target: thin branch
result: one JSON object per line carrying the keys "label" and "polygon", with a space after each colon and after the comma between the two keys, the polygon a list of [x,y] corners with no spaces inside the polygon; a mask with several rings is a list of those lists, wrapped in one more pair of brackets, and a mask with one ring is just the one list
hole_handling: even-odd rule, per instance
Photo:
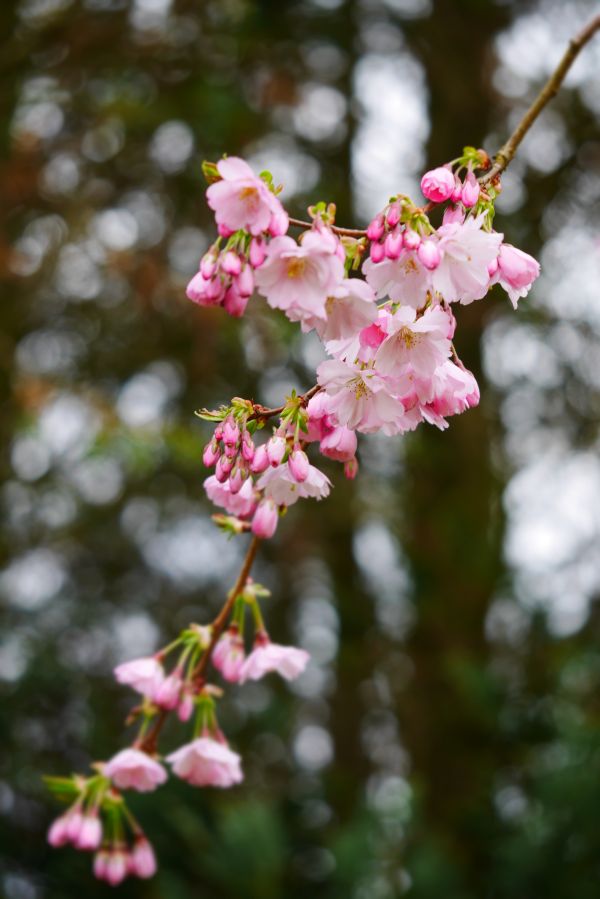
{"label": "thin branch", "polygon": [[491,169],[480,178],[480,182],[484,185],[490,182],[505,170],[513,158],[519,145],[545,106],[557,93],[569,70],[582,49],[600,28],[600,15],[597,15],[571,40],[560,62],[509,138],[496,154]]}
{"label": "thin branch", "polygon": [[[255,412],[248,417],[248,421],[255,420],[266,420],[281,414],[285,410],[285,405],[273,408],[268,408],[256,403],[253,406]],[[305,393],[299,397],[302,406],[306,406],[309,400],[321,389],[320,385],[316,384]]]}
{"label": "thin branch", "polygon": [[[211,639],[192,675],[195,682],[199,683],[203,680],[205,671],[215,646],[224,629],[236,598],[244,588],[257,552],[259,541],[258,537],[253,537],[245,557],[237,579],[223,606],[211,625]],[[162,709],[147,734],[135,747],[151,755],[157,751],[158,738],[171,710]]]}
{"label": "thin branch", "polygon": [[[330,230],[341,236],[347,236],[359,238],[366,236],[366,230],[355,229],[340,227],[331,224]],[[307,229],[311,229],[314,223],[292,218],[291,218],[289,220],[291,225]]]}

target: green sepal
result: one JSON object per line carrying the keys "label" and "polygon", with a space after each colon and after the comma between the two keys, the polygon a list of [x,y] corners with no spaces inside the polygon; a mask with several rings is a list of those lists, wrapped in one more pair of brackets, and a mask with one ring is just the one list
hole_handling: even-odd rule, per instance
{"label": "green sepal", "polygon": [[80,788],[76,785],[72,778],[62,777],[44,776],[43,780],[46,786],[53,796],[63,801],[68,802],[72,801],[79,796],[81,792]]}
{"label": "green sepal", "polygon": [[209,185],[222,180],[222,178],[218,171],[216,163],[204,160],[201,165],[203,175],[206,181]]}

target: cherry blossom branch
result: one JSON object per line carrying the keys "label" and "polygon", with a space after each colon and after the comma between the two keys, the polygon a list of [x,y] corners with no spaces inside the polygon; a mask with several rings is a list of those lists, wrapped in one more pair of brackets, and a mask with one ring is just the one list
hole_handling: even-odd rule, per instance
{"label": "cherry blossom branch", "polygon": [[[254,412],[248,417],[248,421],[255,420],[265,421],[272,417],[278,416],[286,409],[285,404],[275,408],[268,408],[256,403],[253,404]],[[322,388],[316,384],[298,398],[302,406],[305,407],[310,399]]]}
{"label": "cherry blossom branch", "polygon": [[[253,537],[251,541],[235,584],[228,594],[226,600],[218,614],[211,624],[211,638],[207,647],[193,672],[192,678],[198,686],[203,681],[207,666],[216,644],[226,625],[236,599],[244,588],[254,561],[260,541],[257,537]],[[152,727],[141,741],[136,744],[136,748],[151,755],[156,753],[159,736],[169,715],[170,710],[162,708]]]}
{"label": "cherry blossom branch", "polygon": [[[355,237],[358,238],[366,236],[366,230],[346,228],[333,225],[328,225],[329,229],[338,235],[343,236]],[[312,228],[313,224],[312,222],[307,222],[303,220],[293,218],[289,218],[289,223],[294,226],[300,227],[306,229]]]}
{"label": "cherry blossom branch", "polygon": [[480,178],[480,183],[484,185],[492,181],[505,170],[513,158],[519,145],[548,102],[556,95],[569,70],[582,49],[592,38],[600,28],[600,15],[596,15],[575,37],[570,40],[568,47],[558,65],[509,138],[496,154],[491,169]]}

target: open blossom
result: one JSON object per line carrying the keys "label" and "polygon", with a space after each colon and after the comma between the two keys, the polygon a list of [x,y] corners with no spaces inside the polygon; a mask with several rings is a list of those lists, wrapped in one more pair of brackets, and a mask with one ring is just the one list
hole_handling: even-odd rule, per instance
{"label": "open blossom", "polygon": [[442,259],[439,265],[431,274],[433,288],[442,295],[447,302],[457,301],[465,305],[483,297],[488,292],[490,281],[488,268],[498,255],[503,235],[499,233],[486,231],[482,229],[485,219],[485,213],[476,218],[468,217],[463,224],[457,222],[440,226],[437,232]]}
{"label": "open blossom", "polygon": [[212,655],[212,661],[215,668],[220,672],[224,679],[230,682],[238,682],[240,679],[240,674],[245,658],[244,643],[238,631],[237,627],[231,627],[217,642]]}
{"label": "open blossom", "polygon": [[416,311],[410,307],[399,307],[388,321],[388,335],[379,348],[375,357],[377,370],[386,375],[398,375],[406,365],[410,364],[415,373],[424,377],[432,375],[436,368],[442,361],[450,356],[451,344],[448,335],[450,320],[445,310],[439,306],[427,308],[422,316],[416,318]]}
{"label": "open blossom", "polygon": [[331,232],[316,228],[303,234],[300,245],[291,237],[277,237],[268,244],[264,263],[256,273],[257,288],[266,298],[271,307],[283,310],[291,320],[301,322],[303,330],[311,330],[319,320],[326,322],[326,301],[344,278],[344,266],[338,250],[339,244]]}
{"label": "open blossom", "polygon": [[153,657],[144,657],[121,664],[114,669],[115,678],[119,683],[130,686],[139,693],[147,697],[151,697],[162,683],[165,676],[164,669],[158,660]]}
{"label": "open blossom", "polygon": [[167,760],[172,766],[174,773],[182,779],[195,786],[212,786],[225,788],[241,782],[243,778],[240,756],[229,748],[227,744],[208,736],[202,736],[183,746],[168,756]]}
{"label": "open blossom", "polygon": [[225,509],[229,514],[244,518],[252,514],[256,506],[255,492],[252,478],[246,478],[238,492],[232,492],[230,482],[226,481],[221,484],[214,475],[210,475],[204,482],[204,488],[209,499],[215,504]]}
{"label": "open blossom", "polygon": [[498,270],[495,278],[506,291],[516,310],[519,298],[525,297],[529,291],[534,280],[538,277],[540,270],[540,265],[532,256],[508,244],[502,244],[498,256]]}
{"label": "open blossom", "polygon": [[139,792],[151,792],[166,781],[167,777],[165,769],[145,752],[134,748],[129,748],[121,751],[111,758],[104,766],[104,773],[119,789],[133,789]]}
{"label": "open blossom", "polygon": [[343,426],[333,428],[321,439],[319,448],[321,453],[329,458],[342,462],[348,462],[354,458],[357,448],[357,440],[356,433],[348,428]]}
{"label": "open blossom", "polygon": [[381,429],[388,434],[399,433],[402,429],[403,405],[390,391],[390,386],[383,377],[370,367],[366,369],[337,360],[327,360],[321,364],[317,370],[318,382],[330,396],[330,409],[338,424],[367,433],[374,432]]}
{"label": "open blossom", "polygon": [[271,642],[265,633],[257,635],[254,648],[247,658],[242,668],[241,679],[242,683],[248,680],[258,680],[268,673],[275,672],[279,674],[287,680],[295,679],[304,671],[310,658],[309,654],[304,650],[295,647],[278,645]]}
{"label": "open blossom", "polygon": [[329,495],[331,484],[330,480],[318,469],[314,466],[309,464],[307,475],[304,481],[298,482],[291,473],[287,465],[269,469],[262,475],[257,485],[264,493],[266,500],[271,501],[277,506],[291,506],[300,498],[314,498],[319,500]]}
{"label": "open blossom", "polygon": [[319,321],[316,326],[317,333],[323,342],[352,339],[360,330],[370,325],[377,318],[377,308],[373,289],[365,282],[357,278],[343,280],[327,299],[325,304],[326,318],[325,322]]}
{"label": "open blossom", "polygon": [[448,359],[437,368],[432,379],[425,384],[416,384],[416,392],[421,394],[421,402],[420,409],[424,420],[444,430],[447,426],[446,417],[459,414],[478,405],[480,397],[479,388],[476,380],[472,373],[462,366]]}
{"label": "open blossom", "polygon": [[206,192],[208,204],[215,213],[217,224],[223,226],[231,232],[244,229],[256,236],[272,228],[273,233],[284,234],[288,224],[287,215],[281,204],[262,179],[258,178],[246,162],[238,157],[228,157],[217,162],[217,170],[223,179],[210,185]]}
{"label": "open blossom", "polygon": [[431,289],[431,273],[419,260],[417,254],[414,250],[404,248],[397,259],[385,259],[377,263],[368,258],[363,265],[363,271],[368,284],[374,289],[378,298],[382,298],[388,296],[393,300],[419,308],[425,303],[428,293]]}

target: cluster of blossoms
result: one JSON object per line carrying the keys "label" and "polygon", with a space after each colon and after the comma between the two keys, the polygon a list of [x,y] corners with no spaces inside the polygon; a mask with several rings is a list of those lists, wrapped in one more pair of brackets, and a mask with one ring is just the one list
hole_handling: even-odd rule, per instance
{"label": "cluster of blossoms", "polygon": [[[258,539],[272,537],[282,513],[301,498],[326,498],[332,486],[328,477],[308,458],[315,444],[321,456],[343,463],[346,478],[357,476],[357,433],[403,434],[424,422],[446,429],[448,418],[478,404],[480,391],[473,375],[461,363],[453,343],[456,325],[453,306],[481,300],[496,283],[506,290],[515,308],[540,272],[534,258],[504,242],[492,226],[498,179],[483,188],[475,173],[491,165],[485,152],[466,147],[460,159],[424,174],[421,188],[429,203],[418,207],[405,195],[394,196],[363,233],[336,228],[334,207],[320,203],[309,209],[311,220],[297,239],[287,234],[290,222],[268,172],[258,177],[242,159],[230,158],[203,167],[209,181],[206,199],[215,213],[219,237],[200,262],[200,269],[187,287],[188,298],[202,306],[222,306],[233,316],[242,316],[254,291],[307,332],[315,330],[323,345],[323,359],[316,371],[316,384],[302,395],[292,394],[279,409],[269,409],[240,397],[216,410],[197,413],[216,427],[203,453],[204,465],[215,470],[204,482],[207,495],[224,513],[213,517],[224,530],[234,534],[252,532],[254,541],[237,583],[212,626],[190,625],[175,641],[152,657],[134,660],[116,668],[116,678],[142,697],[129,719],[141,723],[133,743],[106,762],[95,763],[92,777],[49,778],[49,786],[71,806],[50,828],[49,842],[95,852],[94,873],[114,886],[128,876],[150,877],[156,866],[151,846],[128,808],[122,791],[151,792],[168,780],[165,762],[176,776],[195,786],[231,787],[243,779],[240,756],[231,749],[217,722],[216,705],[224,689],[207,681],[209,663],[225,682],[242,684],[275,671],[288,680],[301,674],[309,660],[305,651],[270,642],[258,601],[268,592],[247,577]],[[158,753],[158,735],[170,713],[192,727],[191,739],[163,758]],[[248,614],[254,623],[253,647],[248,654],[244,634]],[[440,226],[434,227],[427,213],[440,208]],[[274,418],[277,423],[261,442],[257,439]],[[170,656],[177,656],[168,670],[165,665]]]}
{"label": "cluster of blossoms", "polygon": [[[271,643],[265,626],[258,599],[269,595],[267,589],[247,578],[241,591],[232,595],[231,614],[228,628],[223,632],[216,626],[191,625],[172,643],[152,656],[132,660],[118,666],[114,673],[118,682],[132,688],[141,698],[129,717],[129,722],[140,721],[134,742],[105,762],[95,762],[91,777],[47,778],[48,785],[57,797],[70,803],[67,811],[53,822],[48,833],[48,840],[54,848],[70,844],[78,850],[94,852],[93,870],[96,877],[115,887],[127,877],[150,878],[156,871],[155,856],[151,845],[127,804],[123,791],[153,792],[168,780],[166,762],[173,774],[193,786],[229,788],[243,781],[242,758],[230,748],[217,720],[216,704],[223,692],[222,688],[205,680],[209,661],[225,681],[240,683],[261,678],[272,671],[289,680],[299,677],[308,664],[309,656],[303,649]],[[192,723],[191,739],[162,759],[157,753],[157,737],[166,716],[174,712],[182,724]],[[253,648],[246,654],[244,633],[248,611],[254,622]],[[166,662],[173,655],[177,657],[168,670]]]}

